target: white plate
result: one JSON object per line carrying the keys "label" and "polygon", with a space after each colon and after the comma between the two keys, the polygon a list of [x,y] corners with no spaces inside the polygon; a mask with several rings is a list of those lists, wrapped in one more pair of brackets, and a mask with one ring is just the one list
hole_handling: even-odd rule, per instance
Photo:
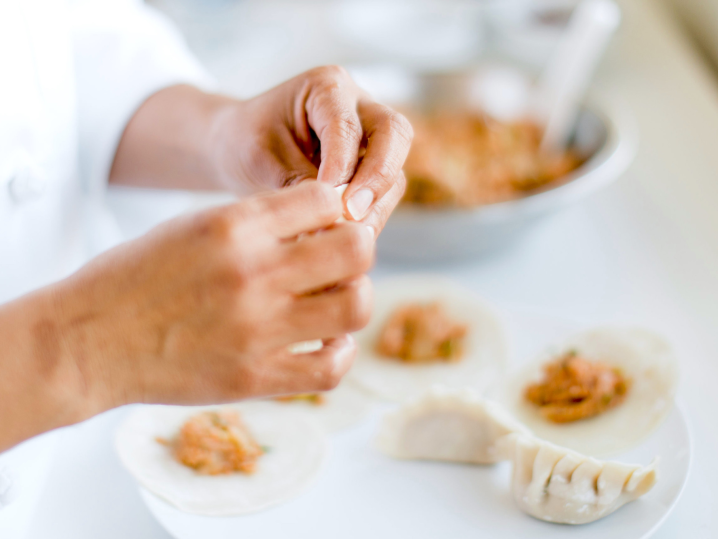
{"label": "white plate", "polygon": [[[232,518],[206,518],[182,513],[147,492],[142,492],[142,497],[159,522],[177,539],[225,539],[243,537],[341,538],[351,539],[411,537],[415,539],[497,537],[505,538],[646,539],[657,529],[678,501],[688,476],[691,457],[691,440],[683,411],[677,406],[659,429],[638,447],[615,458],[628,462],[647,463],[656,455],[660,456],[659,481],[651,492],[600,521],[582,526],[555,525],[536,520],[524,514],[514,504],[509,490],[510,465],[506,463],[491,467],[394,460],[379,453],[371,445],[381,414],[376,413],[371,422],[336,436],[333,454],[314,486],[299,498],[261,513]],[[509,313],[509,331],[520,359],[529,359],[548,344],[583,328],[578,324],[536,313],[513,310]]]}

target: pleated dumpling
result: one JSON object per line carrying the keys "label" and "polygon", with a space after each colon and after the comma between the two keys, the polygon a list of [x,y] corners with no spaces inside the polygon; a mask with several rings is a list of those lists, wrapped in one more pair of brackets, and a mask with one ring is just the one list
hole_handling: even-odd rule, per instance
{"label": "pleated dumpling", "polygon": [[555,445],[527,434],[515,433],[502,438],[498,444],[498,451],[501,457],[513,461],[512,495],[519,508],[531,516],[545,521],[568,524],[582,524],[592,522],[610,514],[625,504],[634,500],[651,490],[657,480],[656,459],[648,466],[631,465],[610,461],[602,461]]}
{"label": "pleated dumpling", "polygon": [[426,396],[387,415],[382,423],[376,442],[377,447],[386,454],[396,458],[433,460],[480,464],[491,464],[497,462],[496,441],[512,432],[527,432],[524,428],[505,413],[501,408],[490,402],[482,400],[478,394],[471,390],[463,390],[435,387]]}

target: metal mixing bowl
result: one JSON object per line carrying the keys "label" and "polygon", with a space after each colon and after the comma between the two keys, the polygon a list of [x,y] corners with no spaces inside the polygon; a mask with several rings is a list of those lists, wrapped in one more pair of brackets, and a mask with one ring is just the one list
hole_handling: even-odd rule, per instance
{"label": "metal mixing bowl", "polygon": [[[637,144],[636,130],[629,113],[614,107],[610,109],[593,99],[580,110],[571,142],[585,160],[583,164],[558,183],[519,199],[467,209],[452,208],[438,209],[406,205],[400,205],[389,220],[378,241],[378,252],[381,259],[406,262],[446,261],[483,255],[518,239],[540,219],[575,203],[619,178],[633,159]],[[364,71],[356,78],[378,98],[399,107],[424,110],[439,106],[472,110],[478,106],[471,90],[475,74],[471,72],[436,74],[402,73],[392,84],[390,76],[380,70],[375,70],[376,76],[370,71]]]}

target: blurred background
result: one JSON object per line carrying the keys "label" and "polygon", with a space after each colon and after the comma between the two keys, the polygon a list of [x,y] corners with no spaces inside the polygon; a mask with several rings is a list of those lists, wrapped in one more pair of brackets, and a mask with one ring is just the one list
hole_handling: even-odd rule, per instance
{"label": "blurred background", "polygon": [[[311,67],[328,63],[344,64],[376,96],[396,105],[419,100],[416,86],[427,88],[423,75],[470,73],[483,103],[497,117],[529,111],[539,123],[547,118],[536,115],[536,90],[560,86],[561,78],[548,76],[552,62],[575,79],[572,99],[554,99],[557,104],[574,101],[580,108],[567,144],[581,147],[581,166],[542,188],[500,203],[439,207],[399,207],[380,237],[377,276],[400,269],[442,271],[469,283],[491,300],[524,305],[588,320],[640,319],[674,330],[665,316],[677,316],[670,306],[689,300],[693,311],[718,324],[711,296],[718,287],[711,269],[718,266],[718,218],[713,200],[718,200],[718,70],[718,0],[609,0],[598,2],[617,11],[618,21],[604,17],[604,39],[596,32],[571,65],[572,38],[570,27],[580,1],[572,0],[261,0],[149,0],[176,22],[193,50],[216,80],[220,91],[247,98]],[[124,235],[129,238],[180,212],[231,200],[228,195],[156,192],[114,188],[109,197]]]}
{"label": "blurred background", "polygon": [[[536,172],[512,195],[491,199],[479,194],[466,203],[466,188],[452,184],[475,181],[467,176],[476,163],[463,163],[464,181],[446,164],[437,172],[410,160],[407,166],[410,190],[414,185],[411,170],[419,168],[422,183],[430,176],[430,187],[448,187],[451,201],[442,208],[434,204],[407,205],[396,213],[379,242],[380,261],[427,262],[454,260],[493,252],[496,245],[509,246],[558,212],[620,178],[633,161],[638,147],[656,134],[645,126],[644,110],[656,96],[654,82],[636,70],[662,58],[663,51],[651,47],[643,33],[652,23],[657,32],[678,34],[681,44],[691,49],[691,59],[704,67],[718,64],[718,2],[709,0],[661,0],[645,17],[643,2],[605,0],[596,3],[615,7],[616,19],[592,38],[578,35],[590,30],[572,20],[579,0],[317,0],[313,1],[249,0],[148,0],[175,21],[197,56],[216,80],[220,91],[242,98],[251,97],[311,67],[326,64],[346,65],[357,81],[379,99],[408,112],[426,108],[426,94],[448,101],[459,99],[468,113],[479,111],[503,122],[530,117],[543,129],[557,104],[574,102],[586,110],[554,110],[556,117],[567,116],[570,126],[566,142],[559,149],[578,147],[578,165],[535,183]],[[229,195],[139,192],[115,188],[109,198],[126,238],[140,234],[158,222],[181,212],[231,200]],[[416,145],[432,146],[430,127],[420,127]],[[470,80],[471,92],[463,91],[468,82],[456,82],[457,73]],[[427,198],[425,185],[416,185],[423,190],[416,196]],[[511,180],[514,186],[527,180],[522,177]],[[511,160],[530,159],[513,153]],[[449,160],[446,152],[435,159]]]}

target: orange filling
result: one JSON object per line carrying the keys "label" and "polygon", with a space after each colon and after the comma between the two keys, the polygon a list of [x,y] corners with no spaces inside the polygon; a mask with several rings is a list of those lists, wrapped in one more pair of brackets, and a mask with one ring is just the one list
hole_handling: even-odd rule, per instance
{"label": "orange filling", "polygon": [[203,412],[188,419],[181,428],[178,437],[170,442],[158,439],[159,442],[170,446],[177,461],[184,465],[194,469],[200,474],[215,475],[239,472],[250,474],[256,470],[257,460],[266,452],[255,440],[241,419],[239,413],[233,410]]}
{"label": "orange filling", "polygon": [[404,168],[407,180],[404,202],[427,205],[471,207],[514,199],[555,181],[577,168],[582,161],[574,150],[549,153],[540,150],[542,128],[529,121],[507,123],[493,120],[479,113],[441,111],[426,115],[413,115],[409,112],[415,134],[413,143]]}
{"label": "orange filling", "polygon": [[460,360],[463,352],[464,340],[468,329],[466,325],[454,321],[450,318],[441,304],[436,302],[428,304],[412,304],[403,306],[394,311],[381,331],[376,347],[378,353],[385,356],[399,359],[405,362],[421,363],[432,362],[450,362]]}
{"label": "orange filling", "polygon": [[326,400],[325,396],[320,393],[304,393],[302,394],[290,395],[277,397],[276,396],[274,400],[287,403],[300,401],[307,402],[314,405],[319,406],[324,404]]}
{"label": "orange filling", "polygon": [[544,366],[544,379],[538,383],[532,384],[526,388],[525,397],[532,403],[539,407],[541,413],[547,420],[557,423],[565,423],[593,417],[619,405],[624,401],[630,388],[630,381],[617,369],[603,363],[590,361],[571,351],[553,362]]}

